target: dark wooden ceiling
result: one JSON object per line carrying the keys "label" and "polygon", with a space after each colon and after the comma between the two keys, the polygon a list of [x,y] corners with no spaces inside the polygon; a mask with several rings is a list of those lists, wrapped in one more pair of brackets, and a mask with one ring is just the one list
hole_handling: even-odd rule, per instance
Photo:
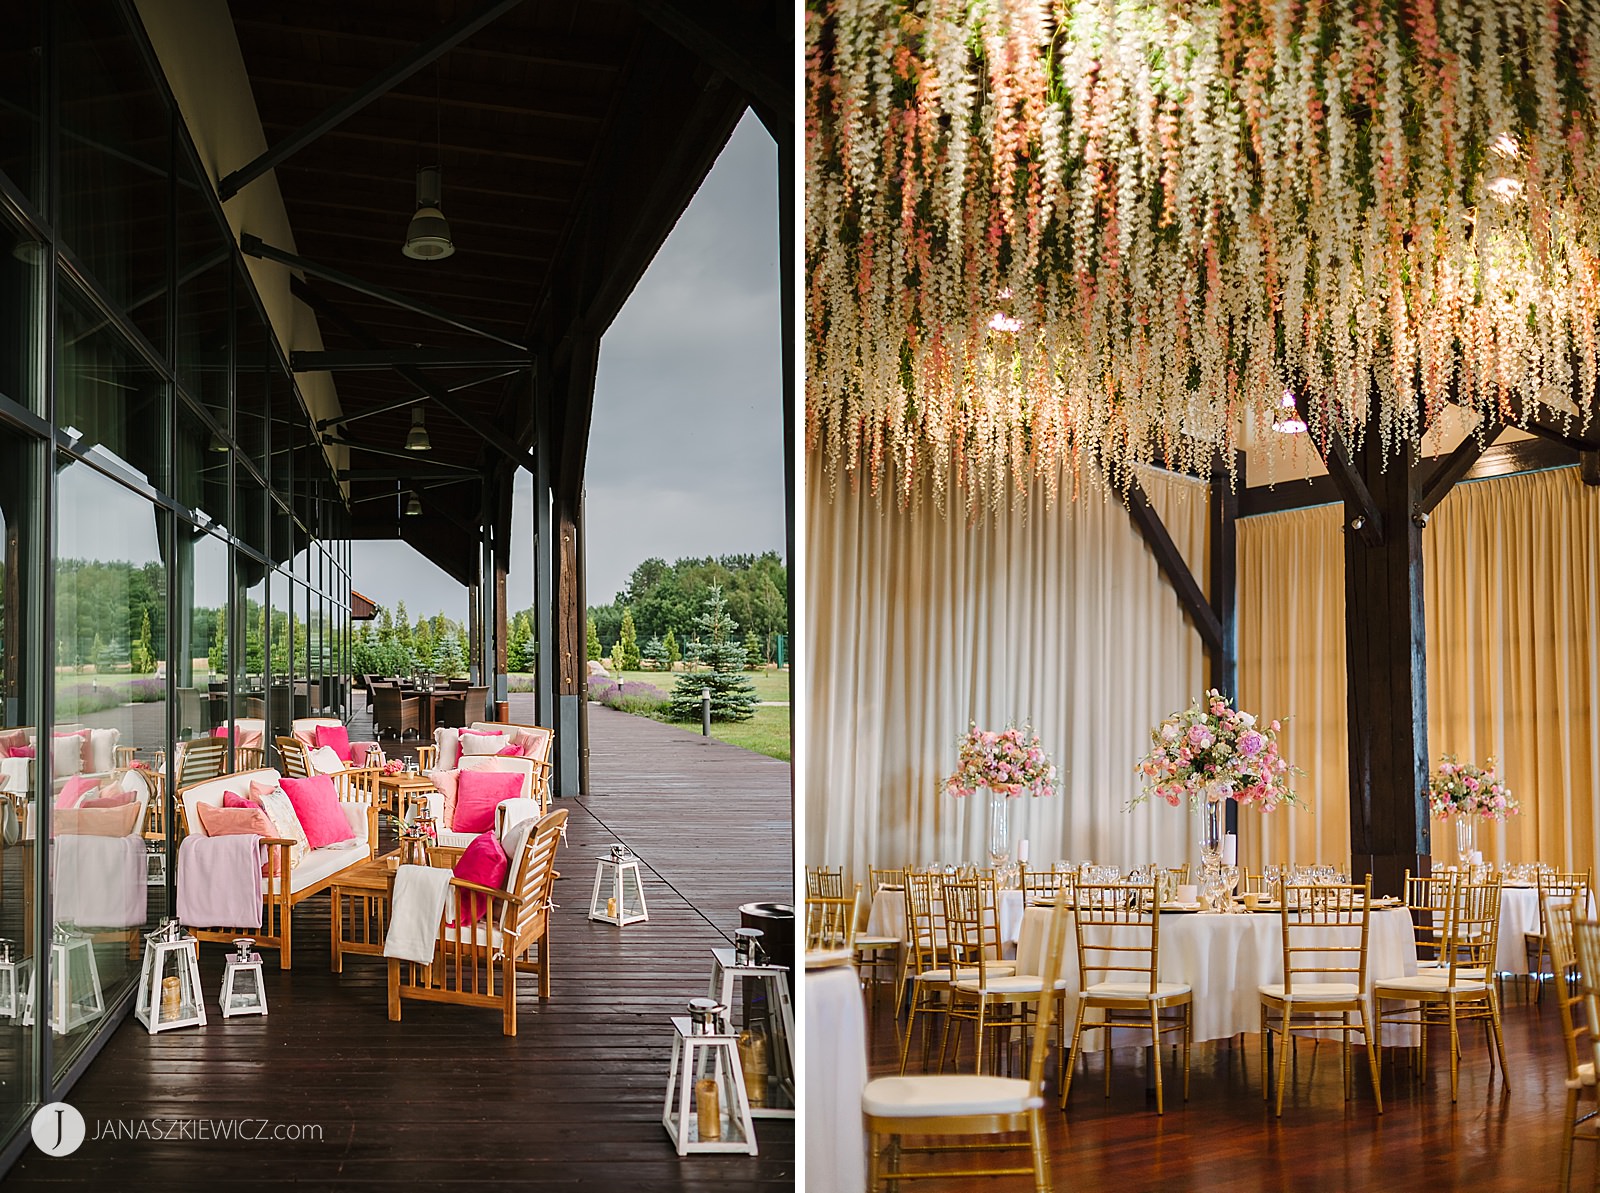
{"label": "dark wooden ceiling", "polygon": [[[527,347],[538,367],[559,360],[575,330],[602,332],[689,201],[752,95],[727,77],[740,71],[697,46],[667,19],[685,6],[609,0],[526,0],[275,167],[294,237],[298,256],[437,308]],[[329,432],[352,443],[350,492],[356,538],[402,537],[464,583],[476,573],[479,526],[507,522],[514,463],[434,401],[424,402],[433,451],[396,458],[412,421],[409,408],[358,418]],[[268,145],[273,145],[479,8],[477,0],[344,0],[316,5],[232,0],[231,11]],[[495,342],[314,276],[296,281],[296,293],[316,310],[324,345],[330,351],[373,348],[496,349]],[[535,437],[529,374],[489,368],[426,369],[425,378],[471,421],[493,429],[503,445],[525,452]],[[767,74],[786,71],[793,30],[776,0],[722,0],[687,19],[715,16],[738,34]],[[456,251],[447,260],[415,261],[401,254],[420,166],[438,164],[443,171],[443,208]],[[333,376],[343,413],[352,417],[421,397],[415,372],[340,371]],[[425,512],[406,518],[400,493],[415,484]],[[468,470],[433,481],[417,475],[451,468]]]}

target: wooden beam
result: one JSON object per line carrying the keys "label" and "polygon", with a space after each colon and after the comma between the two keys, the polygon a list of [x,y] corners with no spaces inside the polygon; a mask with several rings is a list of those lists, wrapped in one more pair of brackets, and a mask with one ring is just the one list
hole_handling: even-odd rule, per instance
{"label": "wooden beam", "polygon": [[1332,439],[1325,449],[1318,446],[1334,483],[1346,505],[1346,524],[1369,546],[1375,547],[1382,544],[1384,535],[1383,519],[1366,481],[1355,468],[1342,440]]}
{"label": "wooden beam", "polygon": [[414,347],[353,350],[294,351],[290,355],[292,372],[299,373],[326,371],[382,371],[404,367],[425,368],[479,368],[512,369],[528,367],[532,360],[526,351],[509,351],[504,349],[476,350],[465,348],[438,349]]}
{"label": "wooden beam", "polygon": [[225,202],[248,184],[333,128],[519,4],[522,0],[493,0],[442,32],[435,39],[418,47],[384,71],[331,105],[298,129],[242,167],[221,178],[217,187],[219,198]]}
{"label": "wooden beam", "polygon": [[634,7],[650,21],[740,88],[749,98],[752,107],[780,145],[784,128],[792,129],[794,106],[792,16],[787,5],[762,5],[757,23],[748,19],[752,7],[746,0],[730,5],[697,0],[692,5],[676,0],[631,0]]}
{"label": "wooden beam", "polygon": [[1412,516],[1426,518],[1468,472],[1504,429],[1504,423],[1492,422],[1485,427],[1481,435],[1471,434],[1447,456],[1438,461],[1422,488]]}
{"label": "wooden beam", "polygon": [[1130,481],[1127,498],[1127,506],[1131,519],[1155,557],[1158,566],[1176,593],[1182,606],[1199,633],[1208,651],[1220,652],[1223,648],[1223,629],[1220,621],[1139,482],[1135,479]]}
{"label": "wooden beam", "polygon": [[[1207,651],[1209,685],[1235,701],[1238,696],[1237,605],[1237,530],[1239,499],[1226,470],[1212,472],[1209,485],[1210,552],[1207,587],[1210,606],[1218,622],[1220,632],[1218,646]],[[1236,472],[1242,476],[1242,461]]]}

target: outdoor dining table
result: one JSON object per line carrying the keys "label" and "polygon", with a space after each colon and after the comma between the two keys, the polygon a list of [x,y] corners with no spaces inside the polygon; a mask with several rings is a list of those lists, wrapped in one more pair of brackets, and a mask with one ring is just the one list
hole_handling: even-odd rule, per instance
{"label": "outdoor dining table", "polygon": [[807,1127],[805,1137],[808,1187],[846,1193],[862,1193],[866,1185],[866,1143],[860,1098],[867,1079],[866,1030],[859,978],[854,967],[849,964],[820,969],[808,969],[802,986],[805,1015],[805,1095]]}
{"label": "outdoor dining table", "polygon": [[[1220,1040],[1260,1030],[1259,986],[1283,981],[1282,923],[1279,911],[1223,913],[1163,911],[1160,923],[1160,980],[1187,983],[1193,990],[1193,1041]],[[1418,968],[1412,920],[1404,905],[1374,910],[1370,917],[1368,947],[1368,989],[1379,980],[1416,975]],[[1031,905],[1024,912],[1016,952],[1018,973],[1040,973],[1052,907]],[[1069,1024],[1076,1015],[1079,977],[1074,940],[1073,955],[1060,971],[1067,997],[1066,1020]],[[1385,1033],[1385,1045],[1412,1046],[1417,1042],[1415,1027],[1389,1027]],[[1358,929],[1351,928],[1352,942]]]}

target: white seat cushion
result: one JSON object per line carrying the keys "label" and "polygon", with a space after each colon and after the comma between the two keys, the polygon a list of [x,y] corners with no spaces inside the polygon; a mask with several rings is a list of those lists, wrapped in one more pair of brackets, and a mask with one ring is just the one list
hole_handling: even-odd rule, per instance
{"label": "white seat cushion", "polygon": [[1016,1113],[1043,1107],[1043,1098],[1031,1095],[1027,1080],[977,1075],[934,1074],[930,1075],[882,1077],[868,1082],[862,1093],[862,1109],[866,1114],[882,1117],[914,1118],[918,1117]]}
{"label": "white seat cushion", "polygon": [[859,933],[855,938],[854,943],[858,950],[896,947],[901,943],[898,938],[890,936],[871,936]]}
{"label": "white seat cushion", "polygon": [[1451,985],[1448,970],[1439,970],[1428,973],[1420,973],[1414,976],[1385,979],[1375,984],[1375,992],[1380,996],[1386,995],[1388,991],[1395,990],[1440,993],[1451,992],[1481,993],[1487,990],[1487,984],[1480,973],[1477,978],[1469,978],[1458,970],[1455,985]]}
{"label": "white seat cushion", "polygon": [[1564,1086],[1568,1089],[1575,1089],[1595,1087],[1597,1083],[1595,1066],[1591,1061],[1579,1064],[1576,1077],[1567,1079]]}
{"label": "white seat cushion", "polygon": [[[913,980],[933,982],[950,982],[952,973],[947,967],[934,970],[924,971],[912,975]],[[988,976],[1006,976],[1015,972],[1015,962],[986,962],[985,971]],[[975,978],[979,971],[974,967],[964,967],[956,971],[956,976],[962,978]]]}
{"label": "white seat cushion", "polygon": [[[292,895],[354,864],[368,860],[370,853],[366,840],[362,839],[358,841],[333,845],[307,851],[299,863],[291,868],[289,890]],[[276,890],[280,881],[276,878],[263,878],[263,892]]]}
{"label": "white seat cushion", "polygon": [[1086,996],[1101,999],[1113,999],[1121,1001],[1143,1001],[1169,997],[1191,992],[1191,987],[1184,983],[1159,982],[1153,996],[1146,982],[1102,982],[1091,985],[1082,993]]}
{"label": "white seat cushion", "polygon": [[1263,996],[1282,1001],[1330,1001],[1342,999],[1352,1000],[1360,997],[1360,989],[1353,983],[1325,982],[1296,982],[1291,995],[1286,995],[1284,985],[1280,983],[1258,986],[1258,992]]}
{"label": "white seat cushion", "polygon": [[1018,994],[1038,994],[1043,988],[1042,977],[1037,975],[1000,975],[986,974],[986,980],[981,985],[975,978],[958,980],[954,983],[954,988],[964,993],[975,993],[995,995]]}

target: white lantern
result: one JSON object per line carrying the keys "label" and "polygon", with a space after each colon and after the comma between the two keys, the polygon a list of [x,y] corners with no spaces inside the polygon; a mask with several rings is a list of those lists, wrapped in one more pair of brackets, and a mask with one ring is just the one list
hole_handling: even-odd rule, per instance
{"label": "white lantern", "polygon": [[[55,929],[51,945],[49,1018],[52,1029],[56,1034],[66,1034],[104,1014],[103,994],[91,939],[59,923]],[[22,1024],[33,1024],[34,979],[36,971],[29,966],[23,994]]]}
{"label": "white lantern", "polygon": [[599,857],[588,918],[620,926],[649,919],[637,858],[629,852],[626,845],[612,846],[610,855]]}
{"label": "white lantern", "polygon": [[25,994],[31,990],[29,975],[32,965],[31,959],[18,959],[15,954],[15,940],[0,938],[0,1014],[14,1020],[23,1014]]}
{"label": "white lantern", "polygon": [[175,1028],[206,1025],[207,1020],[198,966],[198,940],[184,932],[176,920],[170,920],[145,938],[146,949],[141,974],[135,1014],[151,1034]]}
{"label": "white lantern", "polygon": [[236,952],[227,958],[225,972],[219,999],[224,1018],[240,1015],[260,1014],[264,1016],[268,1014],[261,954],[252,951],[253,938],[239,938],[234,941]]}
{"label": "white lantern", "polygon": [[758,1149],[737,1050],[737,1038],[719,1018],[724,1008],[702,999],[690,1003],[691,1016],[673,1016],[674,1045],[662,1121],[680,1156],[692,1153],[733,1152],[755,1155]]}
{"label": "white lantern", "polygon": [[740,984],[746,992],[745,1028],[752,1027],[749,1014],[749,993],[753,982],[763,989],[767,1017],[766,1030],[770,1039],[770,1093],[763,1097],[759,1090],[750,1111],[756,1117],[795,1118],[794,1016],[788,989],[788,972],[785,966],[762,963],[751,958],[759,955],[758,932],[740,929],[738,948],[713,948],[713,971],[708,995],[724,1006],[732,1008],[736,979],[748,979]]}

